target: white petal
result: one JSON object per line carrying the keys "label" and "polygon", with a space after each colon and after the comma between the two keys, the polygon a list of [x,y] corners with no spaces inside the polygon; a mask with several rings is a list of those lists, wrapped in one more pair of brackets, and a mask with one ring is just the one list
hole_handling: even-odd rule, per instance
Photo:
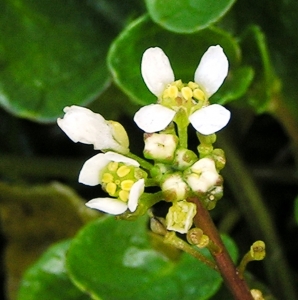
{"label": "white petal", "polygon": [[114,215],[116,215],[124,213],[127,209],[127,204],[123,202],[120,200],[112,198],[95,198],[86,203],[85,205],[91,208],[92,208]]}
{"label": "white petal", "polygon": [[201,86],[206,93],[208,97],[214,94],[219,88],[222,84],[227,75],[228,71],[229,64],[227,58],[222,49],[219,45],[215,46],[210,46],[203,56],[195,72],[194,81]]}
{"label": "white petal", "polygon": [[137,111],[134,117],[134,120],[139,128],[148,133],[151,133],[160,131],[166,128],[173,119],[176,113],[175,111],[159,104],[152,104],[143,107]]}
{"label": "white petal", "polygon": [[142,195],[144,191],[145,183],[144,179],[140,179],[133,185],[130,191],[128,203],[128,207],[131,212],[133,212],[136,210],[140,196]]}
{"label": "white petal", "polygon": [[226,126],[229,121],[230,117],[230,111],[218,104],[211,105],[196,111],[191,115],[189,116],[189,120],[195,129],[203,135],[207,135],[212,134],[220,130]]}
{"label": "white petal", "polygon": [[87,160],[84,164],[80,172],[79,177],[79,182],[85,184],[85,185],[94,186],[101,183],[101,178],[100,174],[102,169],[108,164],[110,160],[104,156],[106,155],[102,153],[100,153]]}
{"label": "white petal", "polygon": [[140,165],[136,160],[132,159],[120,154],[113,152],[106,152],[104,155],[106,160],[118,162],[123,162],[123,163],[137,167],[141,166]]}
{"label": "white petal", "polygon": [[161,95],[167,85],[175,80],[173,71],[168,58],[165,54],[162,49],[156,47],[154,48],[150,48],[145,51],[142,58],[141,67],[141,72],[144,80],[148,88],[152,93],[158,97]]}
{"label": "white petal", "polygon": [[63,119],[58,118],[57,122],[59,127],[66,133],[69,138],[75,142],[80,142],[86,144],[93,144],[94,149],[103,150],[109,149],[114,150],[121,153],[127,153],[129,148],[122,145],[115,140],[113,136],[113,129],[105,119],[99,114],[94,113],[90,110],[86,108],[73,105],[64,109],[65,114]]}

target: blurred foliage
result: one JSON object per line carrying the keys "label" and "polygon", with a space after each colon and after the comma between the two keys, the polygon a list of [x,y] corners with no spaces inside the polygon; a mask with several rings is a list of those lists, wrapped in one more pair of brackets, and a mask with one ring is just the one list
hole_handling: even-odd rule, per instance
{"label": "blurred foliage", "polygon": [[[211,1],[201,0],[180,1],[143,0],[69,0],[65,1],[33,0],[1,0],[0,5],[0,121],[0,196],[1,230],[5,246],[3,253],[5,270],[2,274],[5,281],[7,299],[15,300],[20,278],[27,267],[54,242],[74,237],[49,249],[26,274],[22,282],[19,299],[40,299],[41,291],[43,298],[90,299],[84,290],[105,300],[104,292],[91,290],[90,282],[101,285],[102,276],[81,273],[86,264],[93,268],[97,256],[108,258],[112,250],[104,245],[118,248],[113,243],[121,238],[117,230],[132,231],[131,237],[145,238],[145,220],[140,226],[141,236],[132,223],[107,219],[85,224],[100,215],[84,208],[84,199],[90,199],[100,193],[99,188],[87,189],[77,184],[76,180],[80,167],[94,152],[91,147],[73,144],[55,124],[64,107],[72,104],[88,106],[108,119],[116,119],[124,125],[130,137],[131,149],[142,152],[142,132],[135,128],[131,118],[140,105],[154,103],[155,99],[148,91],[140,75],[140,62],[143,51],[150,46],[160,46],[169,57],[176,77],[185,81],[193,80],[193,75],[202,55],[210,45],[221,44],[229,59],[230,72],[223,86],[210,100],[214,103],[227,104],[232,112],[231,124],[225,130],[228,137],[219,133],[219,143],[229,149],[228,165],[225,176],[227,180],[225,196],[213,213],[214,220],[234,238],[241,254],[245,253],[252,241],[262,238],[270,246],[268,257],[263,263],[254,263],[248,268],[254,275],[254,284],[261,282],[267,286],[266,299],[272,299],[271,292],[277,299],[288,300],[298,299],[297,280],[298,265],[295,258],[298,248],[297,234],[298,230],[297,196],[298,128],[297,84],[298,78],[298,36],[296,26],[298,15],[298,2],[294,0],[239,0]],[[164,263],[166,271],[174,277],[174,263]],[[65,265],[65,254],[70,248],[74,258]],[[215,298],[228,299],[223,287]],[[86,234],[89,230],[102,231],[103,235],[92,233],[89,241]],[[209,299],[219,285],[203,297],[197,299]],[[120,274],[119,283],[123,289],[127,283]],[[180,299],[195,299],[184,295],[180,290]],[[29,285],[32,296],[25,292]],[[149,293],[147,299],[157,299]],[[54,293],[63,289],[66,294]],[[76,188],[80,197],[71,189]],[[81,267],[77,271],[75,261]],[[143,246],[148,249],[148,240]],[[130,246],[121,244],[124,249]]]}

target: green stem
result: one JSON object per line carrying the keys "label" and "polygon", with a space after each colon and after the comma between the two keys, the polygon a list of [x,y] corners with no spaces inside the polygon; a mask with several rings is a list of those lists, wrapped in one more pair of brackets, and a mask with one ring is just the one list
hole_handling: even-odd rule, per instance
{"label": "green stem", "polygon": [[282,250],[282,244],[277,234],[276,227],[271,217],[254,180],[251,175],[247,166],[245,166],[228,137],[222,132],[219,136],[218,142],[223,149],[225,149],[228,163],[224,170],[224,176],[234,194],[239,207],[246,219],[252,235],[256,239],[261,239],[266,243],[267,253],[264,263],[266,271],[271,287],[280,298],[289,300],[296,299],[295,290],[293,286],[293,280],[294,276],[292,274]]}
{"label": "green stem", "polygon": [[141,167],[147,170],[152,170],[150,169],[154,166],[153,165],[144,159],[130,152],[127,154],[124,155],[135,160],[141,165]]}
{"label": "green stem", "polygon": [[202,262],[206,265],[215,270],[218,271],[216,264],[207,258],[199,252],[196,250],[190,245],[181,239],[177,237],[175,233],[173,232],[167,232],[166,236],[165,234],[164,242],[167,244],[169,244],[191,255]]}

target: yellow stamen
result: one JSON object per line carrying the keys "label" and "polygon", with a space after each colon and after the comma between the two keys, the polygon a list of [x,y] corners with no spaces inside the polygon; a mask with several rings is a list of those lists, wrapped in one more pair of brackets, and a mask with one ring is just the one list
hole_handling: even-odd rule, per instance
{"label": "yellow stamen", "polygon": [[124,165],[122,166],[117,170],[117,174],[119,177],[123,177],[127,175],[130,171],[130,168],[128,166]]}
{"label": "yellow stamen", "polygon": [[205,93],[200,89],[198,88],[194,90],[193,93],[194,98],[198,100],[205,100]]}
{"label": "yellow stamen", "polygon": [[190,81],[188,84],[188,88],[189,87],[193,90],[197,89],[198,88],[199,88],[198,84],[194,82]]}
{"label": "yellow stamen", "polygon": [[119,193],[119,199],[125,202],[127,202],[127,201],[129,197],[129,192],[127,191],[121,190]]}
{"label": "yellow stamen", "polygon": [[111,182],[107,184],[105,188],[107,193],[111,196],[114,196],[116,192],[117,187],[115,183]]}
{"label": "yellow stamen", "polygon": [[193,94],[192,90],[190,89],[192,88],[187,87],[183,87],[181,90],[182,95],[184,99],[188,100],[192,98]]}
{"label": "yellow stamen", "polygon": [[118,162],[110,162],[108,165],[108,170],[114,172],[118,169]]}
{"label": "yellow stamen", "polygon": [[104,173],[101,180],[102,180],[103,183],[108,183],[113,181],[113,179],[114,179],[112,174],[108,173]]}
{"label": "yellow stamen", "polygon": [[134,182],[133,180],[125,180],[121,182],[121,189],[126,191],[130,191],[131,187],[133,186]]}
{"label": "yellow stamen", "polygon": [[169,98],[175,99],[178,95],[178,90],[177,86],[173,86],[173,85],[171,86],[167,89]]}

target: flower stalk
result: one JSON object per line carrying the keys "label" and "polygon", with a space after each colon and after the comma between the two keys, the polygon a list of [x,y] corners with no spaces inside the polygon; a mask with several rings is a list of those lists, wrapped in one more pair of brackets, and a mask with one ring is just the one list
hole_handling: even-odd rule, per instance
{"label": "flower stalk", "polygon": [[211,253],[216,263],[217,267],[223,278],[226,285],[229,289],[235,299],[248,300],[253,300],[250,290],[247,284],[244,279],[240,276],[239,271],[235,266],[228,252],[224,245],[216,227],[213,222],[208,211],[204,207],[201,202],[197,197],[191,197],[187,199],[187,200],[196,204],[197,209],[197,213],[194,218],[194,223],[197,227],[202,229],[205,234],[209,237],[211,241],[219,247],[222,251],[214,251],[213,252],[211,248]]}

